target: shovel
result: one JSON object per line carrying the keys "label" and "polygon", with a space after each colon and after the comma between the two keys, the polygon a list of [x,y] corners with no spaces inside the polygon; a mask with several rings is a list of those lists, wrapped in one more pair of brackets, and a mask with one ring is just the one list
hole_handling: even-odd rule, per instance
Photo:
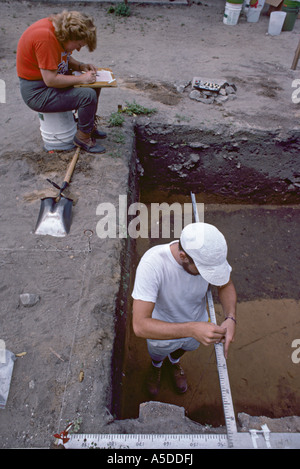
{"label": "shovel", "polygon": [[35,234],[44,235],[49,235],[59,237],[65,236],[70,231],[72,207],[73,200],[64,196],[63,192],[69,184],[76,164],[79,156],[80,148],[78,147],[68,168],[65,178],[61,187],[51,180],[47,179],[53,186],[60,190],[57,197],[46,197],[41,200],[40,210],[35,230]]}

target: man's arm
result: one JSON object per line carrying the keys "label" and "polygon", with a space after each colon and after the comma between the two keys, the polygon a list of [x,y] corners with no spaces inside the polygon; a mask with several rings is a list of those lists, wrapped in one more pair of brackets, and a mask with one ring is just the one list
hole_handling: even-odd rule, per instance
{"label": "man's arm", "polygon": [[236,321],[236,313],[237,297],[235,288],[231,279],[227,284],[218,288],[218,292],[221,305],[226,319],[222,322],[221,327],[226,327],[226,333],[224,350],[224,354],[227,359],[228,351],[230,343],[234,341]]}
{"label": "man's arm", "polygon": [[188,337],[192,337],[204,345],[209,345],[218,342],[224,338],[226,332],[226,328],[206,322],[196,322],[170,323],[152,318],[152,312],[154,308],[154,303],[140,300],[133,300],[133,329],[135,334],[139,337],[147,339],[152,339],[163,340],[183,338]]}

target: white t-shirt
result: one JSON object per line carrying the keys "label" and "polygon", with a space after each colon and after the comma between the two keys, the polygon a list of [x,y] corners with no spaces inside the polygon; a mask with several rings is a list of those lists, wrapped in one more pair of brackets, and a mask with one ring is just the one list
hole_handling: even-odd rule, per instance
{"label": "white t-shirt", "polygon": [[178,241],[173,241],[172,243],[159,245],[149,249],[142,257],[137,268],[132,298],[155,303],[155,305],[152,315],[153,318],[169,322],[207,321],[208,317],[206,309],[206,300],[205,296],[208,288],[208,282],[199,275],[194,276],[185,271],[183,267],[176,261],[170,249],[171,244]]}

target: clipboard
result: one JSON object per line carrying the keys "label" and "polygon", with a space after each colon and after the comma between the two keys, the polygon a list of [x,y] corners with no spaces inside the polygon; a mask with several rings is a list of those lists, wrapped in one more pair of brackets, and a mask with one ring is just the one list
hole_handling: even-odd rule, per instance
{"label": "clipboard", "polygon": [[[97,80],[96,82],[88,84],[82,84],[76,85],[73,87],[88,87],[93,88],[114,87],[118,87],[117,82],[111,69],[107,68],[97,68],[98,72],[100,72],[99,81]],[[105,79],[104,81],[100,81],[101,77],[101,72],[109,72],[108,74],[103,73]],[[74,75],[78,75],[82,73],[83,72],[74,72]],[[107,74],[107,80],[106,78],[105,74],[106,76]]]}

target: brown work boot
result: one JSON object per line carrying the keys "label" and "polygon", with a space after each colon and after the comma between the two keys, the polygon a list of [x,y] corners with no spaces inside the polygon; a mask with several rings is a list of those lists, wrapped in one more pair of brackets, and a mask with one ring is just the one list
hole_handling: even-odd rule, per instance
{"label": "brown work boot", "polygon": [[160,386],[161,375],[161,371],[162,367],[156,367],[151,363],[148,376],[147,379],[147,387],[148,391],[152,396],[156,396],[158,394]]}
{"label": "brown work boot", "polygon": [[106,132],[103,131],[98,129],[98,124],[100,121],[101,120],[99,116],[95,115],[94,122],[94,127],[92,131],[92,137],[95,139],[103,139],[107,137],[107,136]]}
{"label": "brown work boot", "polygon": [[97,143],[95,139],[93,138],[91,133],[85,133],[80,130],[76,130],[78,131],[74,137],[74,141],[75,145],[90,153],[101,153],[105,152],[105,148],[101,145]]}
{"label": "brown work boot", "polygon": [[173,365],[170,361],[170,366],[171,374],[174,386],[177,392],[181,394],[186,392],[187,390],[187,383],[185,374],[179,362],[174,364]]}

